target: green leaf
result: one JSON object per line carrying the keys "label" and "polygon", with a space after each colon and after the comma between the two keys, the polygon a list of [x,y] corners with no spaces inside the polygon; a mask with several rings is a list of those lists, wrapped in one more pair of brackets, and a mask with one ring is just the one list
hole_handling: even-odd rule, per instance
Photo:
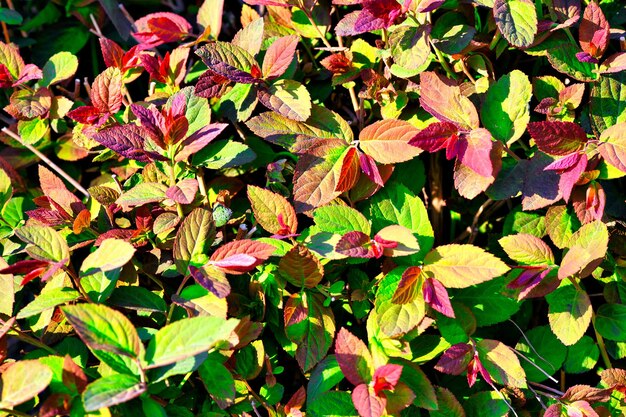
{"label": "green leaf", "polygon": [[526,376],[524,370],[521,366],[518,358],[513,349],[496,340],[482,339],[476,345],[476,350],[481,362],[489,374],[495,382],[503,385],[521,388],[526,388]]}
{"label": "green leaf", "polygon": [[146,368],[153,368],[168,365],[209,350],[222,341],[227,340],[239,322],[236,318],[227,320],[217,317],[199,316],[180,320],[165,326],[159,329],[148,345],[145,356]]}
{"label": "green leaf", "polygon": [[504,37],[510,44],[519,48],[527,47],[531,45],[537,32],[537,25],[538,21],[535,6],[531,0],[494,0],[493,14],[498,28]]}
{"label": "green leaf", "polygon": [[595,268],[599,265],[606,254],[608,247],[609,236],[607,226],[601,221],[596,221],[583,225],[578,231],[573,234],[568,243],[569,250],[562,259],[558,273],[559,279],[563,279],[573,276],[578,276],[583,278],[591,274]]}
{"label": "green leaf", "polygon": [[484,125],[496,139],[509,145],[519,139],[525,131],[530,118],[529,105],[532,94],[532,86],[527,76],[519,70],[515,70],[502,77],[490,87],[486,95],[485,101],[481,109],[481,117]]}
{"label": "green leaf", "polygon": [[54,288],[49,290],[45,290],[31,302],[18,312],[16,318],[20,319],[30,317],[52,308],[80,298],[80,293],[71,288],[64,287],[62,288]]}
{"label": "green leaf", "polygon": [[[403,78],[409,78],[415,76],[424,69],[425,64],[429,63],[431,52],[429,42],[429,34],[430,28],[426,25],[418,27],[412,26],[400,26],[389,35],[389,43],[394,63],[391,68],[392,73]],[[401,72],[406,72],[406,74],[400,75]]]}
{"label": "green leaf", "polygon": [[595,328],[605,339],[622,342],[626,341],[626,305],[620,304],[602,304],[596,312]]}
{"label": "green leaf", "polygon": [[134,207],[150,203],[160,202],[166,198],[166,192],[168,187],[161,183],[145,182],[137,185],[124,193],[117,199],[115,203],[121,206],[123,211],[129,211]]}
{"label": "green leaf", "polygon": [[417,327],[426,314],[426,306],[420,289],[418,294],[412,301],[405,304],[396,304],[392,300],[406,267],[398,267],[389,272],[380,283],[375,298],[375,308],[376,314],[375,319],[381,331],[386,335],[390,337],[396,337],[407,333]]}
{"label": "green leaf", "polygon": [[220,140],[209,144],[193,156],[192,163],[196,166],[202,165],[209,169],[214,169],[214,170],[239,167],[255,160],[257,156],[255,152],[247,145],[240,142],[229,140]]}
{"label": "green leaf", "polygon": [[507,403],[499,393],[492,391],[482,391],[470,396],[465,404],[465,408],[469,417],[507,417],[510,411],[509,406]]}
{"label": "green leaf", "polygon": [[207,209],[200,207],[193,210],[183,221],[175,237],[173,249],[173,255],[177,270],[181,275],[186,275],[189,264],[197,257],[203,254],[207,254],[208,250],[214,239],[216,234],[215,225],[211,212]]}
{"label": "green leaf", "polygon": [[332,344],[335,331],[335,324],[333,312],[330,308],[324,306],[324,297],[320,294],[305,290],[290,297],[284,308],[285,328],[285,333],[288,339],[297,344],[296,359],[302,370],[306,372],[311,369],[325,357]]}
{"label": "green leaf", "polygon": [[202,32],[203,31],[208,29],[210,34],[213,39],[217,39],[221,30],[223,14],[224,0],[204,0],[197,13],[197,22]]}
{"label": "green leaf", "polygon": [[235,382],[232,373],[219,361],[209,357],[198,369],[198,373],[206,389],[211,396],[218,404],[221,408],[225,408],[234,404],[236,395]]}
{"label": "green leaf", "polygon": [[358,211],[348,206],[332,205],[317,208],[313,213],[313,217],[316,225],[322,232],[327,232],[342,235],[352,231],[359,231],[369,235],[371,231],[370,223],[365,216]]}
{"label": "green leaf", "polygon": [[162,297],[143,287],[135,286],[121,286],[114,289],[107,303],[132,310],[166,313],[167,309],[167,305]]}
{"label": "green leaf", "polygon": [[400,381],[404,383],[412,390],[415,395],[413,402],[415,406],[429,410],[434,410],[438,408],[437,400],[435,390],[432,384],[426,375],[417,364],[404,359],[392,358],[391,363],[399,364],[403,367]]}
{"label": "green leaf", "polygon": [[79,304],[72,306],[66,306],[61,308],[65,316],[84,343],[93,350],[101,350],[121,355],[126,355],[135,358],[140,356],[143,350],[143,346],[135,328],[128,318],[119,312],[103,305],[95,304]]}
{"label": "green leaf", "polygon": [[127,375],[113,374],[96,380],[88,385],[82,394],[82,398],[85,411],[92,412],[115,405],[129,401],[141,395],[146,389],[146,385],[142,383],[135,377]]}
{"label": "green leaf", "polygon": [[4,169],[0,169],[0,211],[11,198],[13,193],[13,190],[11,178],[8,176]]}
{"label": "green leaf", "polygon": [[[280,232],[285,233],[283,229],[287,228],[289,233],[294,234],[297,232],[297,227],[298,223],[295,211],[291,204],[281,195],[265,189],[248,184],[247,194],[256,220],[264,229],[270,233],[276,234]],[[279,221],[279,216],[283,222]]]}
{"label": "green leaf", "polygon": [[506,216],[503,234],[508,235],[514,233],[523,233],[532,235],[541,238],[546,235],[546,217],[538,213],[531,213],[522,211],[520,207],[517,207]]}
{"label": "green leaf", "polygon": [[311,403],[307,407],[307,415],[314,417],[358,417],[359,415],[354,407],[350,393],[343,391],[329,391],[321,394],[317,397],[317,401]]}
{"label": "green leaf", "polygon": [[221,75],[238,82],[252,82],[253,77],[249,74],[253,66],[258,66],[253,56],[246,50],[238,46],[228,42],[216,41],[216,42],[206,45],[199,49],[195,52],[209,68]]}
{"label": "green leaf", "polygon": [[5,8],[0,8],[0,21],[5,23],[9,25],[21,25],[23,21],[23,18],[21,14],[14,10]]}
{"label": "green leaf", "polygon": [[28,244],[27,251],[30,256],[39,260],[46,261],[59,262],[63,260],[69,261],[69,248],[67,243],[60,233],[51,227],[38,225],[32,226],[24,226],[16,230],[15,234],[19,239]]}
{"label": "green leaf", "polygon": [[540,239],[532,235],[526,234],[519,234],[503,237],[498,241],[510,258],[523,265],[541,265],[546,264],[550,265],[554,264],[554,256],[549,246]]}
{"label": "green leaf", "polygon": [[311,373],[307,387],[307,394],[306,398],[307,404],[307,408],[312,406],[320,396],[329,391],[345,378],[337,362],[335,355],[329,355],[318,363]]}
{"label": "green leaf", "polygon": [[52,379],[53,374],[50,368],[36,360],[22,360],[14,363],[4,370],[0,377],[0,385],[1,389],[0,398],[0,408],[10,409],[31,399],[37,395],[49,385]]}
{"label": "green leaf", "polygon": [[373,196],[368,203],[369,213],[374,230],[380,230],[388,226],[395,225],[401,225],[412,231],[416,237],[419,244],[420,250],[417,255],[413,255],[410,259],[421,261],[432,247],[434,242],[434,233],[428,218],[428,214],[422,200],[414,195],[408,188],[401,184],[397,183],[387,183],[385,187]]}
{"label": "green leaf", "polygon": [[614,74],[609,74],[601,76],[599,80],[593,84],[591,91],[589,104],[590,118],[595,132],[598,135],[606,129],[619,123],[626,122],[626,91],[626,72],[621,71]]}
{"label": "green leaf", "polygon": [[562,368],[568,373],[576,374],[588,372],[595,367],[600,355],[599,349],[594,339],[586,335],[573,345],[567,348],[567,356]]}
{"label": "green leaf", "polygon": [[117,239],[105,239],[98,248],[87,257],[83,262],[81,266],[79,275],[81,280],[81,284],[89,297],[94,301],[99,303],[105,301],[111,294],[115,286],[121,272],[123,266],[131,260],[135,252],[135,248],[129,243],[125,241]]}
{"label": "green leaf", "polygon": [[488,326],[508,320],[512,316],[520,310],[521,303],[515,299],[506,296],[506,277],[501,277],[458,291],[454,291],[454,300],[462,303],[470,309],[476,320],[476,325],[481,327]]}
{"label": "green leaf", "polygon": [[309,93],[305,86],[296,81],[288,79],[281,79],[272,83],[266,90],[260,89],[258,93],[259,101],[268,108],[292,120],[304,122],[311,116],[311,98]]}
{"label": "green leaf", "polygon": [[554,206],[549,208],[545,216],[545,221],[547,232],[555,246],[561,249],[565,248],[568,244],[573,234],[580,226],[580,222],[572,209],[564,205]]}
{"label": "green leaf", "polygon": [[438,410],[433,410],[429,412],[430,417],[466,417],[464,409],[452,392],[446,388],[442,387],[436,387],[436,393],[438,406]]}
{"label": "green leaf", "polygon": [[78,60],[76,56],[68,52],[59,52],[51,57],[46,63],[42,69],[43,77],[40,83],[43,87],[47,87],[51,85],[67,79],[73,76],[78,68]]}
{"label": "green leaf", "polygon": [[465,245],[452,244],[437,247],[426,255],[423,272],[431,274],[447,288],[465,288],[479,283],[488,281],[504,274],[509,270],[509,267],[496,257],[480,248],[472,245]]}
{"label": "green leaf", "polygon": [[592,311],[591,303],[588,295],[583,291],[577,290],[569,281],[564,280],[558,288],[546,297],[549,307],[548,317],[551,329],[560,341],[567,346],[571,346],[581,339],[586,331],[591,321]]}
{"label": "green leaf", "polygon": [[41,117],[37,117],[30,120],[22,120],[18,121],[18,133],[21,137],[24,143],[30,145],[36,144],[38,142],[45,136],[49,129],[49,122]]}
{"label": "green leaf", "polygon": [[559,43],[556,47],[552,48],[547,51],[548,60],[554,69],[577,80],[587,82],[596,80],[598,76],[595,72],[595,68],[594,64],[579,61],[575,54],[581,52],[578,46],[568,41]]}
{"label": "green leaf", "polygon": [[[530,364],[525,360],[521,363],[529,380],[535,382],[542,382],[549,377],[545,375],[554,375],[561,367],[566,357],[568,348],[560,342],[552,332],[548,326],[538,326],[524,333],[527,339],[521,338],[515,348],[535,365]],[[541,368],[544,372],[539,371],[537,367]]]}

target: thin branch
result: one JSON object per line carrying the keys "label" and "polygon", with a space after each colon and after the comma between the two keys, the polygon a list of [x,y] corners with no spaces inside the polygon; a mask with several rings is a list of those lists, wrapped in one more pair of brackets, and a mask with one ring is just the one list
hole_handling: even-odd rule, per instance
{"label": "thin branch", "polygon": [[81,186],[78,182],[42,153],[31,145],[24,142],[21,137],[10,130],[6,126],[0,130],[10,136],[37,156],[51,168],[65,179],[71,184],[79,191],[85,195],[86,197],[90,197],[90,195],[86,189]]}

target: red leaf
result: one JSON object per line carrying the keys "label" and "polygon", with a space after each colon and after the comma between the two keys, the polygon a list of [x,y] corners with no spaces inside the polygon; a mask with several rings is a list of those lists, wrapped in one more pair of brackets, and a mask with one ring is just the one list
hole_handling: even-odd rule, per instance
{"label": "red leaf", "polygon": [[358,180],[359,174],[359,158],[357,155],[357,149],[351,146],[346,152],[343,158],[339,178],[336,186],[335,191],[342,193],[351,189],[355,185]]}
{"label": "red leaf", "polygon": [[14,87],[18,86],[30,80],[39,79],[43,78],[43,74],[41,69],[39,69],[36,65],[32,64],[26,64],[20,72],[18,80],[13,84]]}
{"label": "red leaf", "polygon": [[37,260],[22,260],[0,270],[0,274],[11,274],[22,275],[27,274],[35,270],[43,267],[44,268],[48,266],[49,262]]}
{"label": "red leaf", "polygon": [[493,146],[491,135],[488,130],[480,128],[472,130],[469,135],[465,135],[464,141],[460,141],[457,153],[460,163],[468,167],[478,174],[484,177],[490,177],[493,172],[493,167],[490,154]]}
{"label": "red leaf", "polygon": [[428,304],[435,310],[448,317],[455,318],[454,310],[451,305],[449,297],[446,288],[437,280],[433,278],[427,278],[424,282],[423,286],[424,300]]}
{"label": "red leaf", "polygon": [[104,62],[107,67],[116,67],[121,70],[123,67],[123,59],[125,52],[118,44],[111,40],[103,37],[102,36],[99,40],[101,50]]}
{"label": "red leaf", "polygon": [[392,302],[396,304],[406,304],[412,302],[417,297],[419,289],[422,284],[421,275],[422,268],[418,266],[411,266],[406,269],[402,275],[392,299]]}
{"label": "red leaf", "polygon": [[552,121],[546,121],[544,122],[533,122],[528,124],[528,131],[541,151],[551,155],[559,156],[563,156],[583,149],[587,141],[587,137],[586,133],[578,124],[570,122]]}
{"label": "red leaf", "polygon": [[225,92],[225,87],[230,81],[229,79],[221,75],[210,70],[207,70],[199,77],[196,83],[194,94],[200,97],[209,98],[219,97]]}
{"label": "red leaf", "polygon": [[163,132],[165,129],[166,121],[160,111],[153,106],[145,107],[133,103],[131,106],[131,110],[140,122],[142,128],[146,130],[152,140],[159,146],[164,149],[166,146],[163,140]]}
{"label": "red leaf", "polygon": [[382,390],[393,390],[397,384],[401,376],[403,369],[401,365],[392,364],[388,364],[380,367],[375,370],[373,377],[374,386],[373,384],[374,391],[377,396],[380,396]]}
{"label": "red leaf", "polygon": [[364,174],[375,184],[381,187],[384,186],[384,181],[381,175],[375,160],[370,156],[364,153],[359,153],[359,164]]}
{"label": "red leaf", "polygon": [[291,35],[279,38],[274,41],[267,50],[264,59],[262,67],[262,73],[265,78],[269,79],[281,76],[286,71],[293,59],[299,41],[299,37],[295,35]]}
{"label": "red leaf", "polygon": [[94,106],[81,106],[67,113],[67,116],[76,121],[83,124],[93,125],[99,127],[104,124],[111,114],[107,112],[102,112]]}
{"label": "red leaf", "polygon": [[383,416],[387,401],[385,397],[379,397],[373,392],[373,388],[364,384],[360,384],[352,391],[352,400],[355,407],[361,417],[378,417]]}
{"label": "red leaf", "polygon": [[362,232],[358,231],[352,231],[344,234],[335,247],[336,252],[349,257],[360,258],[372,258],[376,256],[375,252],[372,249],[372,242],[369,236]]}
{"label": "red leaf", "polygon": [[442,373],[454,375],[460,375],[466,370],[473,357],[472,353],[473,349],[471,346],[465,343],[460,343],[452,346],[446,350],[437,363],[434,368]]}
{"label": "red leaf", "polygon": [[79,199],[67,189],[64,182],[51,171],[42,165],[39,165],[38,170],[40,185],[46,197],[48,197],[52,206],[61,212],[65,211],[65,213],[70,215],[77,213],[86,208],[80,199]]}
{"label": "red leaf", "polygon": [[221,266],[220,269],[227,273],[234,274],[241,274],[250,271],[267,259],[274,253],[275,247],[266,243],[254,241],[249,239],[242,239],[233,241],[221,246],[212,254],[211,259],[213,263],[227,259],[236,255],[248,255],[255,258],[255,262],[251,263],[235,265]]}
{"label": "red leaf", "polygon": [[133,35],[138,42],[148,44],[153,47],[169,42],[177,41],[191,32],[192,28],[190,24],[182,17],[176,14],[168,12],[159,12],[146,15],[134,22],[137,30]]}
{"label": "red leaf", "polygon": [[600,7],[592,0],[585,9],[579,30],[579,39],[582,50],[595,58],[600,58],[604,53],[608,45],[610,31],[610,27]]}
{"label": "red leaf", "polygon": [[121,109],[122,101],[122,76],[120,71],[118,68],[110,67],[97,76],[92,84],[90,96],[93,106],[98,109],[101,113],[109,113],[114,114]]}
{"label": "red leaf", "polygon": [[575,153],[568,156],[548,165],[544,170],[552,170],[556,171],[560,174],[559,183],[559,189],[563,195],[563,199],[568,202],[573,188],[586,168],[588,160],[586,154],[582,153]]}
{"label": "red leaf", "polygon": [[435,152],[446,148],[457,140],[459,132],[458,128],[455,124],[448,122],[438,122],[430,125],[413,137],[409,142],[410,145],[418,147],[429,152]]}
{"label": "red leaf", "polygon": [[373,360],[367,347],[363,341],[355,336],[345,328],[341,328],[337,334],[335,342],[335,356],[342,372],[348,381],[354,385],[365,384],[371,382],[373,371]]}
{"label": "red leaf", "polygon": [[142,162],[148,162],[150,159],[144,150],[143,145],[145,133],[142,128],[133,124],[125,124],[111,127],[100,131],[93,135],[94,140],[108,148],[129,159],[133,159]]}

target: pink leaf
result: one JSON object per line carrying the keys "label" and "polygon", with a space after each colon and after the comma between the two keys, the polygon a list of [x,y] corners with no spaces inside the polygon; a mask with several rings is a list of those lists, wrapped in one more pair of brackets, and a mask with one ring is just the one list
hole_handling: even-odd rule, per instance
{"label": "pink leaf", "polygon": [[267,259],[274,253],[275,247],[266,243],[254,241],[249,239],[242,239],[233,241],[219,247],[211,256],[211,260],[214,265],[217,261],[227,260],[233,256],[243,254],[255,258],[255,262],[242,265],[244,262],[240,259],[241,264],[237,265],[224,265],[219,267],[225,272],[232,274],[241,274],[250,271]]}
{"label": "pink leaf", "polygon": [[430,125],[413,137],[409,142],[410,145],[415,146],[430,152],[435,152],[447,148],[450,143],[455,142],[458,137],[459,131],[458,127],[454,124],[450,122],[438,122]]}
{"label": "pink leaf", "polygon": [[137,30],[133,35],[137,41],[144,44],[148,44],[153,47],[169,42],[177,41],[191,32],[192,28],[190,24],[182,17],[176,14],[169,12],[159,12],[146,15],[134,22]]}
{"label": "pink leaf", "polygon": [[267,50],[263,61],[262,70],[263,76],[267,79],[269,79],[281,76],[287,69],[293,60],[296,49],[299,41],[299,37],[295,35],[291,35],[279,38],[274,41]]}
{"label": "pink leaf", "polygon": [[561,192],[565,201],[569,201],[572,190],[574,186],[579,179],[581,174],[585,171],[588,162],[586,154],[575,153],[568,156],[546,166],[545,170],[552,170],[556,171],[560,174],[559,183],[559,189]]}
{"label": "pink leaf", "polygon": [[131,124],[125,124],[111,127],[100,131],[93,135],[94,140],[108,148],[129,159],[133,159],[142,162],[148,162],[150,159],[143,149],[143,144],[145,133],[141,127]]}
{"label": "pink leaf", "polygon": [[166,192],[166,196],[171,199],[178,203],[183,204],[190,204],[194,201],[196,194],[198,190],[198,181],[194,179],[184,179],[176,184],[176,185],[169,188]]}
{"label": "pink leaf", "polygon": [[397,384],[401,376],[403,369],[401,365],[392,364],[388,364],[380,367],[376,369],[373,376],[373,380],[374,384],[373,388],[376,395],[380,395],[382,390],[393,390]]}
{"label": "pink leaf", "polygon": [[424,282],[423,286],[424,300],[428,304],[435,310],[448,317],[455,318],[455,316],[446,288],[437,280],[433,278],[427,278]]}
{"label": "pink leaf", "polygon": [[372,388],[364,384],[360,384],[352,391],[352,400],[355,407],[361,417],[378,417],[383,416],[387,401],[385,397],[377,397]]}
{"label": "pink leaf", "polygon": [[336,252],[349,257],[360,258],[371,258],[376,256],[372,248],[372,241],[368,235],[359,231],[352,231],[344,234],[335,247]]}
{"label": "pink leaf", "polygon": [[235,254],[218,261],[212,261],[211,264],[218,267],[223,268],[248,268],[252,267],[257,263],[257,259],[253,256],[245,254]]}
{"label": "pink leaf", "polygon": [[185,139],[182,143],[182,149],[176,154],[175,161],[184,161],[191,155],[197,153],[217,137],[228,125],[223,123],[214,123],[203,127]]}
{"label": "pink leaf", "polygon": [[473,356],[472,352],[473,348],[469,345],[465,343],[460,343],[452,346],[446,350],[437,363],[434,368],[442,373],[454,375],[460,375],[466,370]]}
{"label": "pink leaf", "polygon": [[[197,283],[215,295],[219,298],[226,298],[230,293],[231,289],[230,285],[223,272],[218,269],[216,263],[199,268],[189,264],[189,271],[191,275]],[[238,257],[243,255],[234,255]]]}
{"label": "pink leaf", "polygon": [[459,145],[458,153],[460,162],[471,169],[478,174],[484,177],[490,177],[493,172],[493,167],[490,154],[493,146],[491,135],[488,130],[480,128],[472,130]]}
{"label": "pink leaf", "polygon": [[433,72],[423,72],[420,76],[420,96],[419,100],[422,107],[428,112],[439,120],[452,123],[459,127],[459,129],[468,131],[479,127],[479,119],[477,111],[474,105],[466,96],[462,95],[459,87],[451,80],[444,78]]}
{"label": "pink leaf", "polygon": [[579,30],[579,39],[582,50],[595,58],[600,58],[604,53],[608,45],[610,31],[610,27],[600,7],[592,0],[585,9]]}
{"label": "pink leaf", "polygon": [[359,153],[359,164],[363,172],[371,181],[380,186],[384,186],[384,182],[382,178],[379,170],[373,158],[368,155],[364,153]]}
{"label": "pink leaf", "polygon": [[335,342],[335,355],[340,368],[347,380],[354,385],[365,384],[369,383],[372,379],[373,365],[373,360],[369,351],[363,341],[355,336],[346,329],[342,327],[337,334]]}

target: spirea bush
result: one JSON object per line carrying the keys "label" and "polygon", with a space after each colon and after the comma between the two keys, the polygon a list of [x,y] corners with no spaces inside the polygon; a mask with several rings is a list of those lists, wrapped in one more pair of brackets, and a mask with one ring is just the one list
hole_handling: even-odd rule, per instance
{"label": "spirea bush", "polygon": [[626,5],[621,1],[537,0],[284,0],[129,2],[125,7],[112,0],[54,1],[24,0],[0,9],[4,42],[0,42],[0,98],[3,107],[0,159],[0,416],[247,416],[616,417],[626,415],[626,55]]}

